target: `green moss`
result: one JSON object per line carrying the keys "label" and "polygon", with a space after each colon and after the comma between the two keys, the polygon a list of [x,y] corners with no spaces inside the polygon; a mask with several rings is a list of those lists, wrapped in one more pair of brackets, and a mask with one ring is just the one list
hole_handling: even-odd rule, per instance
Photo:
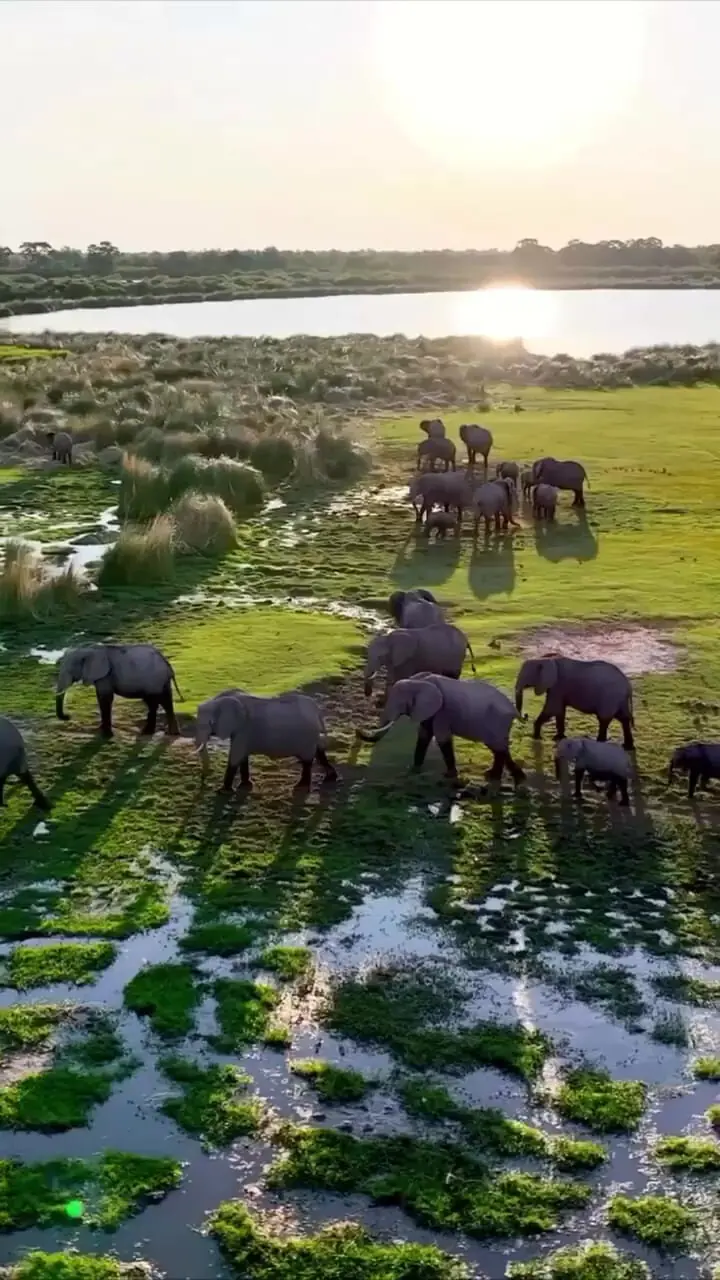
{"label": "green moss", "polygon": [[587,1242],[577,1246],[572,1246],[558,1250],[543,1257],[526,1262],[510,1263],[507,1272],[508,1280],[651,1280],[651,1274],[647,1265],[641,1260],[619,1251],[612,1244],[601,1242]]}
{"label": "green moss", "polygon": [[273,972],[283,981],[291,981],[307,975],[312,963],[312,953],[309,948],[300,946],[283,946],[279,945],[268,948],[260,955],[259,962],[260,966]]}
{"label": "green moss", "polygon": [[569,989],[579,999],[590,1004],[598,1004],[622,1021],[636,1021],[645,1011],[645,1005],[630,972],[626,968],[600,964],[561,980],[560,986]]}
{"label": "green moss", "polygon": [[57,984],[82,985],[92,982],[99,971],[109,966],[115,958],[116,949],[111,943],[58,943],[46,945],[15,947],[11,953],[9,960],[9,985],[21,990]]}
{"label": "green moss", "polygon": [[38,1251],[32,1251],[6,1273],[8,1280],[122,1280],[124,1272],[122,1265],[114,1258],[107,1256],[92,1256],[75,1252],[49,1253]]}
{"label": "green moss", "polygon": [[297,1060],[290,1063],[291,1072],[307,1080],[324,1103],[341,1105],[361,1101],[373,1088],[377,1087],[377,1082],[366,1078],[358,1071],[339,1068],[319,1059]]}
{"label": "green moss", "polygon": [[548,1156],[557,1168],[567,1172],[595,1169],[607,1159],[607,1153],[604,1147],[591,1141],[574,1139],[562,1136],[549,1139],[548,1146]]}
{"label": "green moss", "polygon": [[288,1154],[273,1166],[268,1175],[268,1185],[275,1189],[300,1186],[342,1193],[363,1192],[379,1203],[399,1203],[415,1220],[435,1230],[462,1230],[479,1237],[514,1236],[553,1229],[562,1210],[583,1206],[591,1196],[590,1188],[582,1184],[544,1179],[535,1175],[492,1171],[456,1145],[422,1142],[405,1136],[364,1140],[329,1130],[298,1128],[288,1124],[279,1136]]}
{"label": "green moss", "polygon": [[415,1244],[376,1242],[362,1227],[351,1224],[332,1225],[312,1237],[274,1236],[240,1203],[228,1202],[220,1206],[211,1219],[211,1229],[236,1272],[243,1278],[250,1276],[255,1280],[462,1280],[470,1274],[465,1265],[434,1247]]}
{"label": "green moss", "polygon": [[720,1145],[710,1139],[676,1136],[664,1138],[657,1142],[654,1148],[654,1155],[662,1163],[674,1170],[698,1173],[716,1172],[720,1167]]}
{"label": "green moss", "polygon": [[279,1002],[279,995],[268,985],[245,980],[219,979],[212,985],[216,1003],[216,1015],[221,1034],[214,1037],[211,1042],[218,1051],[230,1053],[263,1038],[267,1031],[269,1015]]}
{"label": "green moss", "polygon": [[670,1197],[651,1195],[634,1199],[621,1195],[613,1196],[609,1206],[608,1222],[614,1229],[636,1237],[646,1244],[659,1248],[678,1249],[685,1245],[689,1236],[696,1227],[697,1219],[695,1214]]}
{"label": "green moss", "polygon": [[701,1007],[712,1007],[720,1004],[720,981],[709,981],[681,974],[653,977],[652,984],[658,994],[664,998]]}
{"label": "green moss", "polygon": [[193,965],[168,963],[149,966],[139,972],[124,988],[124,1005],[141,1016],[149,1016],[153,1029],[164,1038],[175,1038],[185,1035],[193,1029],[195,1010],[200,1002],[201,996],[196,970]]}
{"label": "green moss", "polygon": [[80,1072],[63,1067],[54,1067],[42,1072],[25,1075],[16,1082],[0,1089],[0,1129],[35,1130],[45,1132],[59,1132],[88,1124],[91,1110],[108,1099],[112,1087],[111,1080],[104,1074],[87,1070]]}
{"label": "green moss", "polygon": [[205,953],[218,956],[233,956],[244,952],[254,945],[259,931],[259,926],[255,924],[209,923],[207,924],[194,924],[179,944],[182,951]]}
{"label": "green moss", "polygon": [[42,1227],[68,1221],[66,1206],[72,1201],[80,1201],[84,1207],[83,1220],[86,1225],[113,1229],[126,1217],[143,1207],[149,1199],[156,1200],[178,1185],[181,1179],[181,1166],[176,1160],[142,1156],[107,1150],[97,1162],[74,1159],[60,1159],[43,1163],[25,1163],[15,1160],[0,1160],[0,1231],[21,1230],[36,1226]]}
{"label": "green moss", "polygon": [[275,1026],[269,1028],[263,1036],[261,1042],[266,1047],[280,1052],[292,1047],[293,1039],[292,1035],[289,1029],[283,1026]]}
{"label": "green moss", "polygon": [[629,1132],[636,1128],[640,1121],[645,1107],[647,1089],[641,1081],[615,1081],[605,1071],[589,1068],[581,1068],[570,1072],[560,1090],[556,1103],[558,1111],[569,1120],[581,1123],[598,1132]]}
{"label": "green moss", "polygon": [[186,1131],[215,1146],[224,1146],[237,1137],[255,1133],[262,1119],[263,1107],[259,1099],[240,1099],[251,1082],[250,1077],[231,1066],[214,1066],[203,1068],[192,1062],[176,1057],[165,1057],[160,1062],[161,1068],[168,1077],[182,1088],[182,1096],[169,1098],[163,1102],[161,1110],[173,1119]]}
{"label": "green moss", "polygon": [[465,998],[448,974],[432,964],[419,965],[409,968],[391,964],[369,970],[361,976],[345,979],[335,987],[326,1016],[327,1024],[339,1034],[363,1043],[377,1043],[395,1047],[404,1037],[430,1023],[443,1021],[460,1006]]}
{"label": "green moss", "polygon": [[10,1007],[0,1008],[0,1051],[13,1051],[37,1048],[46,1043],[55,1031],[58,1025],[70,1012],[69,1008],[58,1005],[16,1005]]}
{"label": "green moss", "polygon": [[63,1047],[62,1058],[84,1067],[93,1068],[105,1067],[117,1062],[124,1054],[123,1042],[110,1018],[102,1014],[96,1014],[92,1018],[83,1034]]}
{"label": "green moss", "polygon": [[706,1115],[711,1125],[715,1128],[720,1129],[720,1104],[716,1104],[707,1109]]}
{"label": "green moss", "polygon": [[545,1062],[552,1052],[552,1042],[540,1031],[527,1028],[521,1024],[503,1024],[486,1021],[454,1033],[431,1029],[415,1032],[404,1041],[392,1043],[393,1050],[407,1065],[416,1069],[465,1072],[480,1066],[491,1066],[529,1081],[534,1080],[540,1073]]}
{"label": "green moss", "polygon": [[693,1074],[698,1079],[716,1082],[720,1081],[720,1057],[705,1057],[696,1060],[693,1066]]}

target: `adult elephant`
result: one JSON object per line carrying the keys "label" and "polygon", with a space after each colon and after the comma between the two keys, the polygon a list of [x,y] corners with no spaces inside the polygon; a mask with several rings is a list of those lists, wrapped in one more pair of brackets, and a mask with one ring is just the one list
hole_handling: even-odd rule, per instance
{"label": "adult elephant", "polygon": [[373,676],[384,668],[387,674],[386,694],[396,681],[421,672],[435,672],[457,679],[462,671],[466,650],[470,656],[473,671],[475,671],[474,656],[468,639],[464,632],[450,624],[443,622],[418,629],[399,629],[376,636],[370,641],[364,672],[364,687],[366,697],[371,695]]}
{"label": "adult elephant", "polygon": [[4,717],[0,717],[0,807],[4,806],[4,785],[8,777],[16,776],[29,790],[36,806],[46,811],[51,808],[50,802],[37,785],[28,764],[24,741],[19,729],[12,721]]}
{"label": "adult elephant", "polygon": [[162,707],[167,717],[167,731],[176,736],[179,732],[173,704],[173,684],[179,693],[173,669],[167,658],[155,646],[143,644],[119,645],[113,643],[80,647],[69,651],[61,661],[56,682],[56,716],[62,720],[70,720],[63,707],[66,690],[75,683],[94,685],[101,719],[101,733],[106,737],[112,737],[112,709],[114,697],[119,696],[143,701],[147,708],[147,718],[141,732],[149,735],[155,732],[158,707]]}
{"label": "adult elephant", "polygon": [[462,424],[459,429],[459,437],[466,446],[468,457],[468,465],[473,467],[479,453],[483,459],[485,472],[487,472],[488,464],[488,457],[493,444],[493,437],[490,430],[477,424]]}
{"label": "adult elephant", "polygon": [[52,447],[52,459],[72,466],[73,438],[67,431],[60,431],[56,432],[51,430],[47,432],[47,438],[48,442]]}
{"label": "adult elephant", "polygon": [[415,509],[417,523],[421,523],[424,517],[437,505],[449,511],[451,506],[458,510],[458,523],[462,521],[463,510],[472,506],[473,485],[462,472],[424,473],[413,477],[409,484],[408,497]]}
{"label": "adult elephant", "polygon": [[389,596],[389,610],[396,624],[402,628],[413,629],[425,627],[444,622],[444,616],[431,591],[421,588],[417,588],[407,591],[397,590]]}
{"label": "adult elephant", "polygon": [[427,470],[434,471],[436,461],[443,463],[445,472],[456,469],[456,447],[454,442],[447,438],[431,437],[420,442],[417,448],[417,455],[416,466],[419,471],[427,459],[428,465]]}
{"label": "adult elephant", "polygon": [[532,485],[546,484],[562,490],[568,490],[574,493],[573,505],[581,507],[585,506],[583,487],[587,480],[587,476],[584,466],[579,462],[572,460],[559,461],[552,457],[545,457],[534,462],[532,468]]}
{"label": "adult elephant", "polygon": [[421,420],[419,425],[421,430],[426,433],[429,438],[440,439],[445,437],[446,431],[444,423],[440,418],[428,420]]}
{"label": "adult elephant", "polygon": [[251,788],[250,755],[260,754],[275,758],[296,758],[301,764],[301,776],[296,788],[307,789],[311,786],[312,766],[315,761],[323,768],[326,782],[336,781],[337,775],[325,752],[327,733],[321,709],[315,700],[307,695],[292,692],[269,697],[253,695],[238,689],[229,689],[198,706],[196,728],[196,745],[202,758],[204,774],[209,766],[207,743],[211,736],[230,741],[230,746],[222,790],[229,792],[239,769],[243,788]]}
{"label": "adult elephant", "polygon": [[545,694],[545,704],[534,722],[533,737],[539,740],[543,724],[554,718],[556,722],[556,739],[561,740],[565,735],[566,710],[570,708],[597,717],[599,723],[598,742],[607,740],[608,725],[616,718],[623,728],[623,744],[626,750],[634,750],[632,727],[634,723],[632,687],[629,679],[615,664],[601,660],[593,661],[573,659],[557,655],[547,655],[540,658],[525,660],[518,674],[515,687],[516,707],[518,714],[522,713],[523,691],[531,687],[537,695]]}
{"label": "adult elephant", "polygon": [[500,479],[482,483],[475,489],[472,499],[472,507],[474,515],[474,535],[477,536],[481,518],[485,523],[485,531],[488,536],[493,522],[496,530],[502,528],[507,529],[509,524],[520,527],[513,517],[514,484],[511,479]]}
{"label": "adult elephant", "polygon": [[524,773],[512,758],[508,743],[513,722],[519,718],[509,697],[490,683],[482,680],[457,680],[437,674],[424,674],[397,682],[390,691],[380,728],[373,732],[357,730],[357,735],[362,741],[377,743],[400,717],[408,715],[419,727],[412,768],[421,769],[430,742],[435,737],[445,762],[448,778],[457,779],[457,772],[453,743],[453,735],[484,744],[493,753],[493,763],[487,775],[489,780],[501,781],[504,768],[508,770],[516,785],[524,779]]}

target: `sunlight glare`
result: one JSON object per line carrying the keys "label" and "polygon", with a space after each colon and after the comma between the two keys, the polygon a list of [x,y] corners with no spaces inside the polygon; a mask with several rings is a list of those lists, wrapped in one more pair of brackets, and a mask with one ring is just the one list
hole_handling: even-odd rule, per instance
{"label": "sunlight glare", "polygon": [[612,116],[624,110],[641,77],[646,32],[653,0],[497,0],[380,0],[374,7],[377,66],[392,117],[414,142],[451,164],[475,171],[489,165],[498,168],[543,168],[581,150]]}
{"label": "sunlight glare", "polygon": [[457,331],[490,338],[499,341],[519,338],[523,340],[548,337],[553,330],[558,310],[556,298],[552,292],[535,290],[520,285],[491,287],[458,295],[456,303]]}

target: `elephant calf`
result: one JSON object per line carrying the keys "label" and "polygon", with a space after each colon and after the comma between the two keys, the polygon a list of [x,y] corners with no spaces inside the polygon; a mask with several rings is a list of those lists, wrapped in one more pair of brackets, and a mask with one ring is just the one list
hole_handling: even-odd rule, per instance
{"label": "elephant calf", "polygon": [[47,435],[48,442],[52,447],[52,459],[68,465],[72,465],[72,459],[73,441],[71,435],[65,431],[54,432],[48,430]]}
{"label": "elephant calf", "polygon": [[501,479],[507,479],[511,481],[516,489],[519,482],[520,472],[520,468],[517,462],[513,461],[500,461],[496,467],[496,478]]}
{"label": "elephant calf", "polygon": [[398,681],[390,691],[380,728],[372,732],[357,730],[357,736],[363,741],[377,743],[400,717],[407,716],[420,726],[412,765],[416,771],[421,768],[431,741],[435,737],[445,762],[448,778],[457,779],[453,740],[454,735],[482,743],[493,753],[493,763],[487,775],[488,779],[500,782],[504,768],[509,771],[516,787],[526,776],[510,755],[509,738],[512,724],[518,717],[510,699],[493,685],[483,680],[456,680],[437,674],[421,674],[413,678]]}
{"label": "elephant calf", "polygon": [[676,749],[673,753],[669,764],[668,777],[668,787],[672,783],[675,769],[688,774],[688,797],[693,798],[698,783],[703,790],[707,788],[711,778],[720,778],[720,743],[694,742]]}
{"label": "elephant calf", "polygon": [[559,493],[558,489],[551,485],[542,483],[535,486],[533,490],[533,514],[536,519],[546,519],[554,522]]}
{"label": "elephant calf", "polygon": [[523,498],[527,500],[530,498],[532,489],[534,485],[533,474],[531,466],[522,469],[520,477],[520,481]]}
{"label": "elephant calf", "polygon": [[461,674],[466,651],[470,654],[473,672],[475,669],[474,656],[468,639],[464,632],[450,624],[443,622],[419,629],[397,629],[385,634],[377,635],[370,641],[364,670],[365,696],[371,696],[373,676],[384,667],[387,674],[386,695],[395,682],[419,672],[435,672],[456,679]]}
{"label": "elephant calf", "polygon": [[591,783],[595,788],[597,782],[603,781],[607,783],[607,797],[612,800],[619,788],[621,796],[621,806],[629,805],[628,782],[631,771],[630,761],[625,751],[619,744],[605,741],[600,742],[584,736],[563,739],[558,743],[555,753],[555,765],[556,777],[560,777],[560,763],[574,764],[575,795],[578,800],[582,800],[582,784],[585,773],[589,775]]}
{"label": "elephant calf", "polygon": [[313,761],[324,769],[324,782],[335,782],[338,774],[325,753],[327,734],[323,715],[316,701],[309,696],[297,693],[288,693],[272,697],[255,696],[238,689],[224,691],[199,706],[197,714],[196,744],[203,761],[203,773],[208,769],[207,741],[211,735],[230,742],[230,746],[222,790],[230,792],[239,769],[243,788],[248,789],[252,786],[249,763],[251,754],[261,754],[276,758],[295,757],[301,762],[301,775],[296,789],[308,789],[311,785]]}
{"label": "elephant calf", "polygon": [[72,684],[80,682],[86,685],[94,685],[101,718],[101,733],[106,737],[112,737],[112,706],[115,695],[146,702],[147,718],[142,733],[150,735],[155,732],[158,706],[166,712],[168,733],[177,735],[179,730],[174,710],[172,687],[177,688],[173,668],[165,656],[152,645],[139,644],[127,645],[106,644],[85,646],[69,651],[61,661],[56,684],[56,716],[63,721],[71,718],[64,712],[64,694]]}
{"label": "elephant calf", "polygon": [[454,513],[442,511],[433,511],[428,514],[425,524],[425,534],[429,539],[434,531],[436,539],[444,539],[448,531],[452,531],[457,534],[461,531],[457,516]]}
{"label": "elephant calf", "polygon": [[489,535],[492,523],[496,529],[507,529],[509,524],[520,527],[513,517],[514,484],[512,480],[505,478],[483,483],[474,491],[472,502],[474,517],[474,537],[478,534],[480,519],[484,520],[486,535]]}
{"label": "elephant calf", "polygon": [[455,470],[456,466],[456,447],[453,441],[447,438],[439,438],[431,435],[427,440],[421,441],[417,448],[417,469],[419,470],[425,458],[429,461],[429,470],[434,471],[436,461],[444,462],[444,471]]}
{"label": "elephant calf", "polygon": [[444,422],[440,419],[435,419],[429,420],[425,419],[420,421],[419,425],[421,430],[430,438],[440,439],[445,437],[446,433]]}
{"label": "elephant calf", "polygon": [[430,591],[422,588],[416,588],[411,590],[393,592],[389,598],[389,610],[397,625],[402,628],[415,629],[445,622],[443,612]]}
{"label": "elephant calf", "polygon": [[47,812],[51,807],[50,802],[38,787],[28,766],[23,737],[14,723],[5,717],[0,717],[0,806],[4,806],[4,785],[8,777],[15,776],[28,788],[36,805]]}

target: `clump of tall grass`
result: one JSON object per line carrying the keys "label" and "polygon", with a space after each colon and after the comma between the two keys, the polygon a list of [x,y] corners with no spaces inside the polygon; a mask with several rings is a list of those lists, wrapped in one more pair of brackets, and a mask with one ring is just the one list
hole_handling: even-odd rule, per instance
{"label": "clump of tall grass", "polygon": [[150,521],[166,510],[170,500],[167,474],[158,467],[134,455],[126,454],[123,459],[118,504],[118,512],[121,520],[139,523]]}
{"label": "clump of tall grass", "polygon": [[288,478],[295,471],[296,461],[296,449],[291,440],[286,435],[267,435],[260,437],[252,447],[250,457],[252,463],[263,475],[268,481],[278,483]]}
{"label": "clump of tall grass", "polygon": [[232,514],[222,499],[214,495],[207,495],[191,491],[184,494],[175,505],[172,512],[176,530],[177,543],[180,550],[211,556],[221,556],[234,549],[237,544],[237,532]]}
{"label": "clump of tall grass", "polygon": [[259,510],[263,503],[265,492],[262,476],[256,469],[240,461],[225,457],[205,460],[195,455],[187,455],[176,463],[168,472],[168,490],[171,497],[176,499],[191,490],[219,496],[236,516],[243,517],[251,515]]}
{"label": "clump of tall grass", "polygon": [[78,606],[86,588],[85,581],[70,567],[56,573],[30,544],[14,540],[5,543],[3,568],[0,574],[0,617],[3,621],[46,617],[71,611]]}
{"label": "clump of tall grass", "polygon": [[98,585],[102,587],[137,587],[159,585],[171,580],[175,572],[176,531],[172,518],[166,515],[159,515],[145,528],[126,527],[117,540],[109,549],[103,559],[98,575]]}

